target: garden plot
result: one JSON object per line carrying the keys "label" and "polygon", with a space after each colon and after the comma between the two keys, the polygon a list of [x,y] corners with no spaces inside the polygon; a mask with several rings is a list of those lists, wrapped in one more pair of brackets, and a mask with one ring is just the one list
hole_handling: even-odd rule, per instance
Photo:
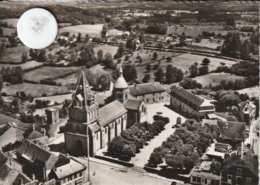
{"label": "garden plot", "polygon": [[84,36],[87,34],[91,37],[100,37],[101,29],[102,31],[103,24],[97,24],[93,25],[89,24],[84,24],[86,25],[79,25],[64,27],[59,30],[60,33],[66,32],[70,32],[68,33],[76,35],[79,33],[81,33],[83,37]]}
{"label": "garden plot", "polygon": [[2,90],[2,94],[5,94],[9,96],[15,96],[16,94],[16,92],[21,92],[21,91],[25,92],[26,95],[30,95],[33,97],[41,97],[47,95],[45,96],[50,96],[54,95],[72,93],[66,87],[58,86],[47,85],[39,84],[22,83],[20,84],[5,86],[4,86]]}
{"label": "garden plot", "polygon": [[94,47],[95,54],[96,53],[100,50],[102,50],[104,55],[107,53],[111,53],[112,57],[113,56],[116,54],[118,47],[117,46],[113,46],[105,44],[101,45],[98,45],[100,46]]}
{"label": "garden plot", "polygon": [[56,80],[54,79],[65,77],[77,72],[80,71],[81,67],[51,67],[46,66],[27,72],[24,75],[24,80],[30,81],[38,83],[42,80],[50,79],[51,80]]}
{"label": "garden plot", "polygon": [[0,63],[17,64],[22,62],[22,54],[23,52],[27,52],[28,50],[29,49],[25,46],[20,45],[22,46],[13,47],[4,49],[4,50],[0,55]]}
{"label": "garden plot", "polygon": [[0,69],[2,68],[6,68],[11,67],[9,68],[17,67],[21,67],[23,71],[29,71],[34,69],[39,68],[45,64],[39,62],[33,61],[28,61],[28,62],[20,64],[0,64]]}
{"label": "garden plot", "polygon": [[199,83],[203,85],[201,86],[205,86],[204,87],[209,85],[210,84],[214,86],[217,85],[219,85],[221,81],[223,81],[230,82],[230,81],[234,82],[236,80],[243,80],[244,78],[245,77],[234,75],[235,74],[226,73],[222,72],[224,73],[210,73],[206,75],[201,76],[197,76],[197,77],[193,79],[195,80]]}

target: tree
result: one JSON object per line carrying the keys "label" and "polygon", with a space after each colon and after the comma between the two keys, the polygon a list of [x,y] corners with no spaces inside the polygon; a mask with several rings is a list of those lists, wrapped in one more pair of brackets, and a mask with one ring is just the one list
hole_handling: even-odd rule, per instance
{"label": "tree", "polygon": [[22,63],[25,63],[27,59],[28,58],[27,53],[25,50],[23,53],[22,51],[21,59]]}
{"label": "tree", "polygon": [[77,36],[77,41],[80,42],[81,40],[81,33],[79,32]]}
{"label": "tree", "polygon": [[104,57],[103,63],[105,67],[109,68],[113,68],[114,67],[113,58],[111,54],[112,53],[107,52]]}
{"label": "tree", "polygon": [[227,93],[225,93],[219,96],[222,98],[220,98],[219,103],[223,108],[228,107],[232,107],[234,104],[234,106],[238,106],[238,105],[240,102],[240,100],[238,96],[233,93],[229,92]]}
{"label": "tree", "polygon": [[168,84],[169,84],[181,81],[183,78],[183,74],[181,70],[176,68],[177,67],[172,67],[171,63],[170,65],[167,65],[166,69],[165,78],[166,80],[164,81]]}
{"label": "tree", "polygon": [[190,77],[193,78],[197,76],[198,74],[198,69],[197,65],[193,64],[194,65],[191,65],[189,69]]}
{"label": "tree", "polygon": [[105,38],[107,34],[108,28],[106,24],[104,24],[101,31],[101,38],[104,39]]}
{"label": "tree", "polygon": [[193,80],[189,78],[185,78],[182,82],[181,81],[179,85],[185,89],[194,89],[198,88],[200,89],[202,88],[202,84],[198,83],[196,80]]}
{"label": "tree", "polygon": [[151,65],[149,63],[146,67],[146,71],[149,72],[150,72],[151,68]]}
{"label": "tree", "polygon": [[150,78],[150,74],[146,74],[143,79],[142,82],[145,83],[149,82]]}
{"label": "tree", "polygon": [[207,65],[202,65],[204,66],[199,67],[199,75],[203,75],[208,74],[209,69]]}
{"label": "tree", "polygon": [[137,77],[137,71],[135,65],[129,64],[125,65],[123,67],[123,75],[126,81],[128,82],[136,79]]}
{"label": "tree", "polygon": [[98,62],[102,62],[104,60],[103,55],[103,50],[99,50],[97,53],[97,60]]}
{"label": "tree", "polygon": [[210,61],[208,58],[204,58],[201,65],[209,65]]}
{"label": "tree", "polygon": [[124,43],[120,43],[118,47],[117,52],[114,56],[115,59],[118,58],[122,57],[124,55],[125,49],[125,44]]}
{"label": "tree", "polygon": [[186,46],[186,36],[184,32],[183,32],[181,36],[180,37],[180,41],[179,45],[182,46]]}
{"label": "tree", "polygon": [[159,152],[153,152],[150,156],[149,160],[148,161],[149,165],[152,167],[157,167],[157,165],[163,162],[162,157]]}
{"label": "tree", "polygon": [[155,52],[153,54],[152,60],[156,60],[158,58],[158,54],[159,53]]}
{"label": "tree", "polygon": [[243,44],[241,48],[241,58],[245,60],[251,59],[250,58],[250,41],[247,39],[246,39]]}
{"label": "tree", "polygon": [[164,69],[160,68],[154,73],[155,79],[155,81],[162,83],[163,83],[165,79],[165,75],[163,70]]}
{"label": "tree", "polygon": [[221,49],[221,54],[232,57],[236,58],[240,58],[241,47],[241,43],[240,34],[237,32],[228,32],[228,34],[227,34],[224,42]]}
{"label": "tree", "polygon": [[98,77],[96,86],[98,86],[95,88],[101,91],[109,90],[110,86],[110,78],[108,74],[103,74]]}

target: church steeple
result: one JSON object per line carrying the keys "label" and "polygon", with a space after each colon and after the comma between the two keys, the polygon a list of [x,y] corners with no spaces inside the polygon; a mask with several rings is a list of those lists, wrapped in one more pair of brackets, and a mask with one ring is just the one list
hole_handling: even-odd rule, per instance
{"label": "church steeple", "polygon": [[126,81],[123,76],[123,70],[121,66],[119,68],[119,76],[114,84],[113,92],[113,96],[115,100],[116,99],[124,103],[127,98],[129,97],[127,97],[129,92],[128,85]]}
{"label": "church steeple", "polygon": [[86,78],[85,73],[86,72],[82,71],[78,79],[76,89],[74,95],[73,93],[72,101],[71,105],[69,109],[69,117],[71,121],[78,122],[86,122],[88,123],[96,120],[98,116],[98,106],[95,102],[95,100],[94,95]]}

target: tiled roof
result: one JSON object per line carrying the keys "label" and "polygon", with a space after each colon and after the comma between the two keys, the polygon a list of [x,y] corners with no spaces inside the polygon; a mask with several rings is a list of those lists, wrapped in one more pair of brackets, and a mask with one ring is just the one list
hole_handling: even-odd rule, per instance
{"label": "tiled roof", "polygon": [[53,171],[56,175],[58,179],[63,179],[63,178],[76,173],[82,171],[86,169],[86,167],[82,164],[75,160],[71,158],[70,157],[70,161],[68,163],[54,169]]}
{"label": "tiled roof", "polygon": [[52,168],[55,164],[58,159],[58,157],[53,154],[49,151],[48,151],[33,143],[27,140],[24,140],[20,147],[17,150],[18,153],[31,162],[34,163],[36,160],[41,162],[46,165],[44,166],[48,169]]}
{"label": "tiled roof", "polygon": [[258,176],[258,162],[257,158],[254,157],[254,154],[252,150],[248,150],[248,151],[244,153],[242,159],[240,155],[233,156],[229,158],[225,161],[224,160],[223,167],[223,171],[225,171],[234,166],[246,166],[257,178]]}
{"label": "tiled roof", "polygon": [[114,120],[126,113],[127,111],[122,103],[117,100],[116,100],[112,102],[99,109],[100,123],[102,126],[106,126]]}
{"label": "tiled roof", "polygon": [[127,100],[124,104],[125,108],[129,110],[138,110],[142,102],[143,101],[138,100],[134,100],[131,99]]}
{"label": "tiled roof", "polygon": [[171,88],[171,92],[173,92],[184,98],[188,100],[194,104],[198,106],[200,106],[204,101],[203,99],[188,91],[187,91],[181,87],[173,86]]}
{"label": "tiled roof", "polygon": [[218,122],[218,125],[220,129],[220,137],[223,139],[230,139],[243,140],[244,138],[244,134],[246,123],[244,122],[237,122],[229,121],[227,122]]}
{"label": "tiled roof", "polygon": [[149,94],[160,92],[164,92],[166,90],[158,83],[142,83],[144,84],[139,84],[129,87],[130,93],[131,95],[136,96],[140,95]]}
{"label": "tiled roof", "polygon": [[89,129],[94,133],[100,130],[101,127],[99,126],[97,122],[94,123],[90,125],[89,124]]}
{"label": "tiled roof", "polygon": [[6,145],[10,143],[15,143],[17,141],[21,141],[25,138],[23,136],[24,132],[23,130],[13,127],[11,127],[5,131],[0,137],[0,148],[1,148]]}
{"label": "tiled roof", "polygon": [[42,133],[36,130],[34,130],[28,135],[27,139],[29,140],[33,140],[44,136]]}

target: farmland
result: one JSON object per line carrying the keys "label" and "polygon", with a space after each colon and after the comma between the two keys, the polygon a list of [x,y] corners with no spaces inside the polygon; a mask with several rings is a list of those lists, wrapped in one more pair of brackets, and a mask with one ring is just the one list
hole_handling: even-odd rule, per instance
{"label": "farmland", "polygon": [[66,94],[71,92],[65,87],[59,86],[55,86],[39,84],[21,83],[22,84],[10,85],[8,86],[4,86],[2,90],[2,94],[5,94],[11,96],[13,96],[17,93],[15,92],[21,92],[21,91],[25,92],[26,95],[30,95],[33,97],[42,97],[43,95],[50,96],[58,94]]}
{"label": "farmland", "polygon": [[16,46],[18,47],[6,48],[0,55],[0,63],[17,64],[22,62],[21,59],[22,53],[28,51],[28,48],[25,46]]}
{"label": "farmland", "polygon": [[19,19],[14,18],[10,18],[8,19],[4,19],[0,20],[1,22],[6,23],[7,23],[8,28],[9,27],[16,28],[16,27],[18,20]]}
{"label": "farmland", "polygon": [[26,72],[24,75],[24,80],[35,82],[39,83],[42,79],[43,80],[49,79],[54,80],[58,78],[63,77],[70,75],[74,73],[77,73],[80,69],[80,67],[51,67],[45,66],[38,69],[36,69],[32,71]]}
{"label": "farmland", "polygon": [[87,34],[92,37],[100,37],[100,33],[102,29],[103,25],[104,24],[89,25],[91,24],[86,24],[84,25],[80,25],[64,27],[59,30],[60,33],[66,32],[70,32],[68,33],[76,35],[79,33],[80,33],[85,36]]}
{"label": "farmland", "polygon": [[100,46],[94,47],[95,54],[96,53],[100,50],[102,50],[104,54],[107,53],[107,52],[112,54],[113,57],[116,53],[117,51],[118,46],[117,48],[117,46],[113,46],[105,44],[101,45],[98,45]]}
{"label": "farmland", "polygon": [[204,87],[209,85],[210,84],[214,86],[215,85],[219,85],[221,81],[231,81],[235,82],[233,81],[243,79],[245,78],[241,76],[232,75],[234,74],[224,73],[225,72],[221,73],[210,73],[206,75],[200,76],[199,76],[193,79],[195,80],[199,83],[201,83]]}
{"label": "farmland", "polygon": [[28,71],[33,69],[38,68],[44,65],[44,64],[39,62],[33,61],[28,61],[28,62],[20,64],[0,64],[0,69],[3,68],[11,67],[9,68],[16,67],[21,67],[23,71]]}
{"label": "farmland", "polygon": [[176,35],[181,35],[184,31],[186,36],[197,37],[197,36],[202,34],[203,31],[214,32],[216,34],[226,35],[227,33],[227,32],[222,25],[217,25],[218,24],[214,25],[187,25],[181,26],[177,25],[173,25],[168,28],[168,32],[166,33]]}
{"label": "farmland", "polygon": [[259,97],[260,87],[258,86],[254,86],[256,87],[247,88],[237,91],[240,93],[246,93],[251,97]]}

